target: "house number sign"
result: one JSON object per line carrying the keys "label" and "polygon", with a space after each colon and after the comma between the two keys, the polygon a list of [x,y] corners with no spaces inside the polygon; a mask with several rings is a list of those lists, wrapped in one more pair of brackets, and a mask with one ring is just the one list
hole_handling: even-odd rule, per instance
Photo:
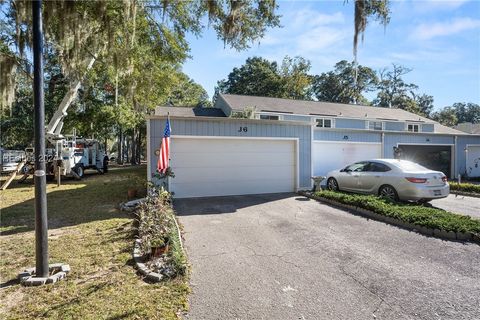
{"label": "house number sign", "polygon": [[239,132],[248,132],[248,127],[244,126],[246,127],[239,127],[238,133]]}

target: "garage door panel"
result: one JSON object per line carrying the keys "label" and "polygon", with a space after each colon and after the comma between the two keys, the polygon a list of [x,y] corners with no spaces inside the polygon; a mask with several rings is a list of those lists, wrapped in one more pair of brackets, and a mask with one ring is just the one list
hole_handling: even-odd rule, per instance
{"label": "garage door panel", "polygon": [[175,177],[170,180],[170,188],[177,198],[190,197],[214,196],[282,192],[291,192],[295,190],[296,152],[294,140],[278,140],[215,138],[177,138],[173,137],[171,147],[171,164]]}
{"label": "garage door panel", "polygon": [[[239,148],[244,153],[267,153],[278,152],[279,146],[286,152],[294,153],[294,146],[290,140],[287,144],[285,140],[270,140],[250,139],[246,140],[236,139],[181,139],[176,139],[176,144],[171,146],[173,151],[175,148],[180,152],[192,153],[209,152],[216,152],[220,151],[228,153],[233,152],[238,152]],[[225,144],[225,140],[228,140],[228,144]],[[208,140],[208,144],[204,142]],[[184,148],[188,145],[188,149]]]}
{"label": "garage door panel", "polygon": [[[172,189],[176,198],[195,197],[201,197],[225,195],[237,195],[239,189],[238,182],[234,181],[228,181],[224,182],[212,182],[204,183],[200,189],[196,184],[186,183],[176,183]],[[287,192],[282,185],[284,181],[279,179],[279,180],[272,179],[269,184],[265,184],[264,181],[256,180],[249,180],[244,185],[244,191],[240,194],[250,194],[273,193]],[[219,194],[218,190],[222,190],[222,194]],[[294,188],[293,183],[291,188]]]}
{"label": "garage door panel", "polygon": [[253,166],[249,167],[243,167],[239,169],[233,169],[230,167],[206,168],[199,167],[195,168],[194,167],[186,168],[175,168],[174,172],[175,174],[174,183],[176,184],[185,182],[200,181],[204,182],[221,181],[227,182],[231,180],[238,181],[236,182],[255,180],[259,170],[262,170],[262,176],[268,176],[268,180],[282,180],[291,179],[291,172],[296,168],[293,166],[289,167],[279,166],[274,166],[256,167]]}
{"label": "garage door panel", "polygon": [[245,157],[255,158],[255,162],[254,165],[265,166],[272,165],[294,165],[295,161],[292,152],[258,153],[248,153],[238,152],[238,149],[234,152],[229,153],[225,152],[205,152],[185,153],[187,152],[178,153],[172,152],[172,162],[174,162],[176,167],[188,167],[192,165],[192,155],[195,160],[195,167],[211,167],[226,166],[233,168],[245,165]]}
{"label": "garage door panel", "polygon": [[344,167],[357,161],[379,158],[381,158],[381,144],[363,143],[348,143],[342,142],[334,143],[315,141],[313,145],[313,161],[314,175],[321,175],[325,176],[329,171],[343,168]]}

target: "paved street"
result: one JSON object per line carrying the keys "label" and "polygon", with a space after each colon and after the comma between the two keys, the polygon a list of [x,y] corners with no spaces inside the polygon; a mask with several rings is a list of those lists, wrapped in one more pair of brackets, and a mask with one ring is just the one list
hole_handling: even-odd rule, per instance
{"label": "paved street", "polygon": [[431,204],[435,207],[439,208],[456,213],[467,215],[480,219],[480,198],[471,197],[459,195],[450,194],[447,198],[431,201]]}
{"label": "paved street", "polygon": [[480,313],[480,246],[442,240],[425,236],[351,214],[294,194],[263,195],[177,200],[175,206],[185,229],[186,245],[192,267],[190,310],[189,319],[479,319]]}

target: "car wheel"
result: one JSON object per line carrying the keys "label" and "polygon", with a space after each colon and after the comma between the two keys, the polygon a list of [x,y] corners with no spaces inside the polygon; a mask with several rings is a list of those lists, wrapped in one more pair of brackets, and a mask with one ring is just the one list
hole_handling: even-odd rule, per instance
{"label": "car wheel", "polygon": [[380,197],[394,201],[398,201],[398,195],[394,187],[393,187],[389,185],[384,185],[380,187],[379,191],[379,195]]}
{"label": "car wheel", "polygon": [[338,183],[336,179],[334,178],[329,178],[327,181],[327,186],[328,190],[335,191],[339,191]]}

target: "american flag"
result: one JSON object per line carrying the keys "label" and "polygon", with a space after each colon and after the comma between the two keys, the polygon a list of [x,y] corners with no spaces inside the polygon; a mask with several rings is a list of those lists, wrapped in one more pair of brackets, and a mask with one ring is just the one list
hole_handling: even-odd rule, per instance
{"label": "american flag", "polygon": [[157,168],[158,172],[163,173],[165,173],[169,165],[170,138],[171,132],[169,119],[167,119],[166,126],[165,125],[164,135],[161,142],[159,155],[157,163]]}

